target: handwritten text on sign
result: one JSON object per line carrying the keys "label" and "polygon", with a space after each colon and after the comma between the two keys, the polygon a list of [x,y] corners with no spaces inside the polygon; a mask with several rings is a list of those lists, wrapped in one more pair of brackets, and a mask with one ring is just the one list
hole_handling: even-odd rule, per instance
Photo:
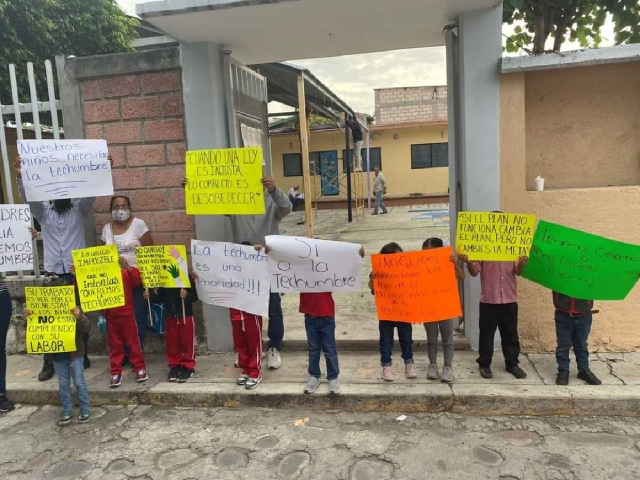
{"label": "handwritten text on sign", "polygon": [[113,187],[106,140],[18,140],[18,151],[21,158],[22,177],[24,184],[27,201],[47,201],[53,199],[78,198],[104,196],[113,195]]}
{"label": "handwritten text on sign", "polygon": [[186,174],[187,178],[186,193],[186,204],[187,214],[195,215],[210,214],[214,215],[241,214],[265,214],[265,207],[264,188],[261,182],[262,174],[262,149],[258,147],[247,148],[189,151],[186,155]]}
{"label": "handwritten text on sign", "polygon": [[540,221],[537,228],[529,261],[523,272],[523,277],[566,295],[581,299],[594,300],[623,300],[636,283],[640,274],[640,246],[620,242],[544,221]]}
{"label": "handwritten text on sign", "polygon": [[125,302],[124,291],[121,268],[118,262],[118,252],[115,244],[76,250],[72,251],[78,289],[82,307],[85,312],[89,312],[123,306]]}
{"label": "handwritten text on sign", "polygon": [[390,320],[414,323],[424,323],[460,317],[462,313],[454,267],[450,259],[452,252],[452,247],[441,248],[405,253],[372,255],[372,262],[374,277],[374,289],[379,320]]}
{"label": "handwritten text on sign", "polygon": [[521,256],[527,256],[531,247],[535,226],[536,219],[535,215],[489,212],[459,212],[458,217],[456,247],[458,253],[468,255],[471,260],[486,261],[515,261]]}
{"label": "handwritten text on sign", "polygon": [[31,217],[29,205],[9,204],[4,205],[0,205],[0,272],[27,270],[33,269],[33,245],[30,231],[28,230],[31,225]]}
{"label": "handwritten text on sign", "polygon": [[33,314],[27,319],[26,336],[27,354],[60,353],[76,351],[75,335],[76,331],[76,321],[71,311],[75,306],[75,295],[73,286],[62,286],[58,287],[25,287],[26,307]]}
{"label": "handwritten text on sign", "polygon": [[188,273],[186,248],[182,245],[166,246],[136,247],[135,252],[136,260],[142,279],[145,288],[189,288],[190,285]]}
{"label": "handwritten text on sign", "polygon": [[257,315],[267,316],[270,293],[270,277],[267,265],[267,256],[250,246],[221,242],[211,242],[191,240],[192,267],[197,276],[196,287],[199,298],[206,303],[240,310]]}
{"label": "handwritten text on sign", "polygon": [[269,250],[269,269],[271,273],[271,291],[282,293],[299,292],[320,292],[359,291],[362,287],[362,259],[359,253],[361,246],[352,243],[317,240],[304,237],[274,236],[266,236],[266,242]]}

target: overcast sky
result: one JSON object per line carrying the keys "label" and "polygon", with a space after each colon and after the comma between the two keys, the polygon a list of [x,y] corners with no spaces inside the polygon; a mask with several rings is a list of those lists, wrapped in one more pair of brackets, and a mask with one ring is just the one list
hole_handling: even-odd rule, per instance
{"label": "overcast sky", "polygon": [[[320,59],[292,61],[296,64],[306,67],[317,77],[355,110],[372,114],[374,113],[374,88],[446,85],[446,60],[444,47],[433,48],[425,48]],[[610,21],[603,30],[604,46],[613,45],[613,27]],[[135,14],[135,5],[143,0],[117,0],[127,13]],[[562,50],[576,50],[579,46],[566,44]],[[504,33],[509,34],[510,27],[506,27]]]}

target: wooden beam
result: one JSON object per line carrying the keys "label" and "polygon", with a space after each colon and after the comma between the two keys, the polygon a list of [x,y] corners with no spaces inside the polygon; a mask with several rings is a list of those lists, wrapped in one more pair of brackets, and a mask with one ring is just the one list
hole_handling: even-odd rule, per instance
{"label": "wooden beam", "polygon": [[303,176],[303,185],[305,212],[306,232],[308,238],[313,238],[313,215],[311,201],[311,181],[308,136],[307,137],[308,128],[308,120],[306,114],[305,87],[305,78],[303,73],[299,73],[297,81],[299,116],[299,126],[301,146],[301,153]]}

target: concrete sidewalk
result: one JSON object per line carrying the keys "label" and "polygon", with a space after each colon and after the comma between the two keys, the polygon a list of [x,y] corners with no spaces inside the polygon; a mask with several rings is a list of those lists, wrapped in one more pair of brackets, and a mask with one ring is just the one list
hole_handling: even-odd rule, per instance
{"label": "concrete sidewalk", "polygon": [[[147,357],[150,380],[144,384],[136,384],[134,374],[128,371],[124,372],[123,385],[117,389],[110,389],[108,363],[105,357],[93,357],[93,365],[86,373],[92,401],[95,405],[114,404],[139,404],[175,406],[303,408],[316,411],[387,412],[411,413],[448,411],[457,413],[503,415],[569,415],[636,416],[640,415],[640,354],[592,354],[592,370],[604,381],[602,386],[586,386],[572,374],[570,387],[555,386],[555,356],[546,354],[523,355],[521,366],[529,374],[526,380],[517,380],[505,371],[501,353],[497,352],[493,366],[494,380],[484,380],[478,375],[475,352],[457,351],[454,363],[454,384],[426,380],[427,362],[423,351],[416,350],[416,362],[420,377],[412,381],[404,378],[399,352],[394,352],[396,382],[388,383],[382,381],[378,355],[371,352],[340,352],[341,382],[342,394],[330,397],[325,380],[314,395],[302,394],[307,375],[307,356],[305,352],[283,352],[283,367],[276,371],[264,371],[263,381],[255,391],[248,391],[234,384],[239,371],[233,367],[235,354],[215,354],[199,357],[196,375],[189,382],[182,384],[166,382],[167,370],[163,356],[156,355]],[[8,377],[8,396],[16,402],[38,404],[59,404],[56,379],[41,384],[36,378],[41,366],[41,358],[14,354],[9,358]]]}

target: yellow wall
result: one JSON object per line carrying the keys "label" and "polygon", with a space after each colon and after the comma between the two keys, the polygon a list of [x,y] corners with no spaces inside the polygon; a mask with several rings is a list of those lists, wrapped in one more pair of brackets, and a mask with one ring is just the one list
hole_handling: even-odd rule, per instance
{"label": "yellow wall", "polygon": [[[446,125],[437,125],[390,129],[371,130],[381,134],[378,140],[370,139],[370,148],[381,147],[382,170],[387,180],[389,197],[406,197],[413,193],[428,195],[448,194],[448,168],[439,168],[411,169],[411,144],[440,143],[447,142],[448,138]],[[300,153],[300,143],[297,134],[271,135],[271,148],[274,180],[286,193],[294,184],[303,187],[302,177],[284,177],[283,168],[283,153]],[[343,178],[342,150],[346,147],[344,133],[337,131],[328,132],[311,132],[310,151],[337,151],[341,183],[339,195],[323,196],[318,201],[330,201],[346,199],[346,182]],[[313,177],[318,193],[320,190],[320,177]],[[366,177],[363,184],[366,196]],[[398,139],[394,140],[394,135],[398,135]],[[374,177],[371,172],[371,182]]]}
{"label": "yellow wall", "polygon": [[[563,70],[553,70],[531,74],[504,74],[501,80],[501,208],[506,211],[537,214],[538,218],[618,240],[638,244],[640,236],[640,188],[638,178],[638,147],[625,152],[624,156],[601,156],[598,170],[587,161],[581,148],[568,149],[564,146],[586,143],[601,151],[616,151],[621,138],[638,138],[638,105],[628,107],[637,119],[619,123],[616,118],[626,118],[627,113],[604,108],[584,114],[598,117],[598,122],[586,121],[582,118],[569,118],[559,111],[565,106],[577,114],[581,109],[573,102],[607,105],[610,99],[621,95],[616,82],[636,71],[639,63]],[[589,344],[592,349],[602,351],[626,351],[640,349],[640,323],[637,318],[640,307],[640,288],[636,288],[623,302],[595,302],[600,314],[595,315]],[[556,341],[551,291],[526,280],[519,280],[519,327],[523,348],[528,351],[550,351],[555,349]],[[542,192],[526,191],[531,162],[539,162],[544,149],[549,170],[539,172],[549,179],[549,172],[555,172],[557,184],[567,181],[564,177],[596,179],[618,164],[626,165],[630,186],[546,189]],[[564,82],[571,85],[582,85],[580,96],[559,86],[564,95],[556,95],[552,89]],[[552,97],[560,104],[558,109],[539,108],[539,102],[544,101],[541,95]],[[609,88],[602,88],[603,70],[610,69]],[[564,128],[542,128],[543,123],[559,126],[557,117],[565,117]],[[614,121],[618,130],[615,135],[602,133],[610,131],[603,125]],[[626,92],[631,99],[638,92],[636,79],[635,88],[627,85]],[[546,91],[540,92],[540,84],[548,85]],[[587,81],[592,71],[596,72],[591,82]],[[572,104],[566,105],[569,97]],[[530,75],[534,80],[529,84]]]}

